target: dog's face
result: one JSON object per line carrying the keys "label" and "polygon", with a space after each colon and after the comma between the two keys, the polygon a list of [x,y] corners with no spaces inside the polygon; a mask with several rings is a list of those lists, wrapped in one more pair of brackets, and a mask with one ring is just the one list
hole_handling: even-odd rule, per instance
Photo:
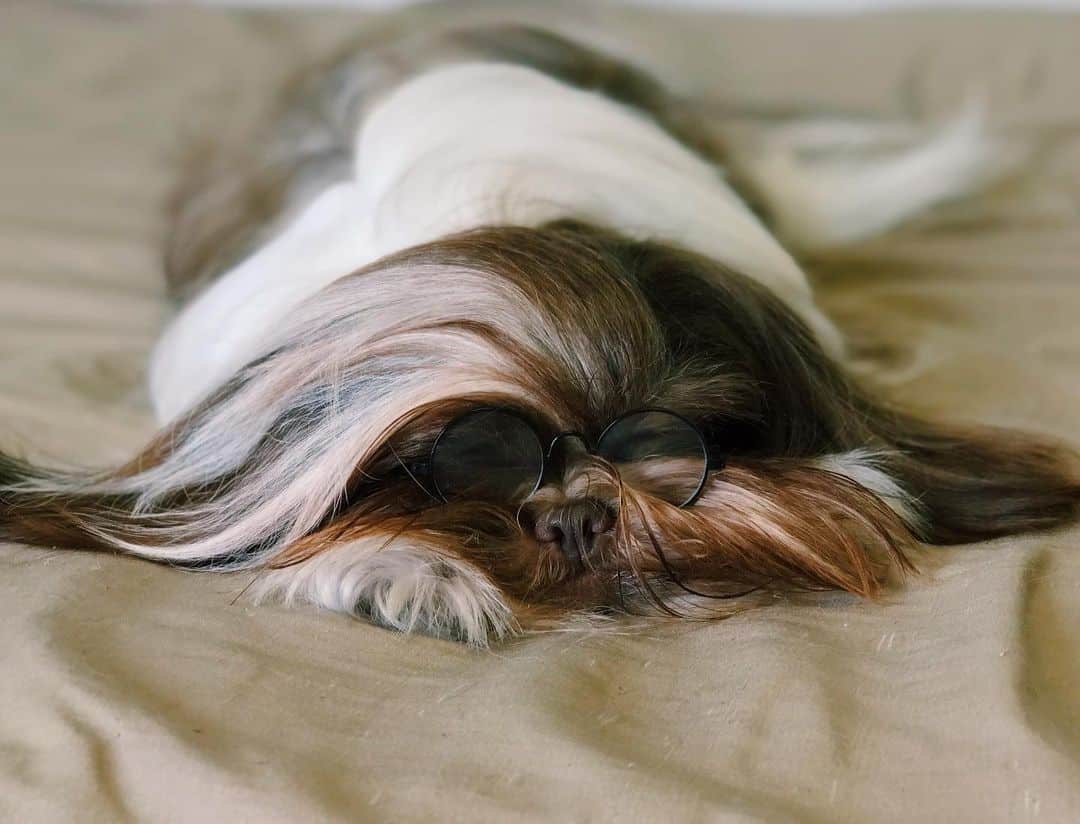
{"label": "dog's face", "polygon": [[[675,610],[694,593],[720,598],[779,583],[873,591],[879,565],[898,555],[906,533],[899,512],[914,519],[915,509],[857,447],[883,447],[847,411],[857,401],[791,312],[748,279],[663,247],[631,242],[571,224],[539,231],[502,229],[472,234],[429,248],[431,269],[415,256],[395,274],[394,292],[418,296],[395,307],[391,326],[354,350],[360,362],[335,367],[386,375],[386,410],[373,419],[370,451],[355,466],[333,519],[286,550],[276,563],[290,563],[360,537],[423,547],[479,568],[516,602],[562,608],[653,605]],[[467,473],[498,471],[495,440],[529,439],[529,429],[550,458],[540,486],[503,499],[462,494],[443,501],[426,466],[437,440],[465,416],[491,407],[502,411],[468,426],[458,457],[475,448]],[[700,435],[714,467],[694,503],[680,507],[701,481],[701,463],[662,448],[647,463],[617,464],[588,449],[612,421],[640,409],[672,410]],[[880,497],[843,474],[845,459],[865,474],[876,474]],[[387,287],[388,268],[356,277],[346,288]],[[372,322],[354,309],[358,328]],[[357,295],[350,306],[371,305]]]}
{"label": "dog's face", "polygon": [[[584,610],[665,611],[678,614],[726,613],[757,591],[836,588],[871,596],[887,568],[906,565],[903,549],[914,538],[960,541],[1059,523],[1074,514],[1079,494],[1062,452],[1023,436],[948,432],[874,403],[822,352],[802,323],[771,294],[745,277],[670,247],[564,222],[539,229],[487,228],[412,249],[335,283],[302,307],[265,353],[117,473],[81,479],[51,480],[8,462],[2,470],[21,479],[3,499],[3,534],[40,544],[108,547],[198,568],[263,570],[267,588],[370,614],[386,623],[482,642],[486,635]],[[477,425],[457,439],[458,475],[489,491],[506,451],[534,438],[545,454],[538,482],[498,487],[506,494],[440,493],[432,465],[438,440],[476,410],[501,410],[504,424]],[[620,462],[594,448],[608,424],[640,409],[670,410],[709,462],[675,449],[647,448],[647,460]]]}

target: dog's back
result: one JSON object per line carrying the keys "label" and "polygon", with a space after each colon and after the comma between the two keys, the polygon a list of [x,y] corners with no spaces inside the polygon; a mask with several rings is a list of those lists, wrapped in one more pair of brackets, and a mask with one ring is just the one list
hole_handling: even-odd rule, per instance
{"label": "dog's back", "polygon": [[225,147],[210,134],[193,145],[171,201],[172,219],[165,249],[166,275],[173,296],[185,300],[272,234],[273,229],[324,186],[350,175],[357,128],[373,106],[408,79],[436,67],[469,62],[495,62],[532,68],[577,88],[594,92],[641,111],[689,148],[712,162],[722,163],[726,156],[720,139],[700,122],[692,108],[675,98],[651,76],[627,62],[544,29],[524,25],[506,24],[400,35],[377,40],[369,35],[349,45],[335,58],[307,69],[283,89],[281,100],[256,141],[240,147]]}

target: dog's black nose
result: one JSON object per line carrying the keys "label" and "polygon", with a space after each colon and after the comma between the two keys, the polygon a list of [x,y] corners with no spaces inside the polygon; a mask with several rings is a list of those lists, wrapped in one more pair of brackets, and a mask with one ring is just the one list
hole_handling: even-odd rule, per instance
{"label": "dog's black nose", "polygon": [[581,565],[594,551],[598,536],[608,532],[614,527],[615,519],[609,508],[598,499],[585,498],[558,505],[539,514],[535,520],[534,535],[540,543],[556,543],[569,561]]}

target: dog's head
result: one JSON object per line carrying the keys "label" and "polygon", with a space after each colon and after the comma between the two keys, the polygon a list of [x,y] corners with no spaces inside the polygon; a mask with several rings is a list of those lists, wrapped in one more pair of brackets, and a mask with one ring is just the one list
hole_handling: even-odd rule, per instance
{"label": "dog's head", "polygon": [[535,229],[504,227],[477,230],[400,253],[333,284],[299,309],[268,350],[117,472],[57,479],[8,461],[0,508],[0,534],[38,544],[109,547],[179,564],[214,569],[260,569],[262,589],[371,615],[384,623],[482,642],[490,635],[584,610],[663,611],[678,614],[725,614],[762,591],[835,588],[872,596],[887,569],[907,566],[903,548],[913,540],[956,542],[1053,525],[1073,517],[1080,495],[1065,454],[1054,447],[1015,433],[951,431],[919,421],[870,398],[825,354],[800,320],[776,297],[746,277],[679,249],[566,222]]}

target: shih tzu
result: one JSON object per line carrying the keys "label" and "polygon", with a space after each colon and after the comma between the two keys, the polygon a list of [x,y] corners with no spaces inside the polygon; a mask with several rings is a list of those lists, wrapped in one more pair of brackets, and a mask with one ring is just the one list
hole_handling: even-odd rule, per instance
{"label": "shih tzu", "polygon": [[911,567],[905,550],[915,542],[958,543],[1059,525],[1077,516],[1080,488],[1069,451],[1021,433],[945,426],[920,419],[874,397],[849,374],[841,335],[819,308],[792,251],[841,244],[879,232],[942,200],[970,193],[994,172],[995,145],[968,119],[918,144],[851,162],[742,151],[723,144],[687,104],[628,63],[537,28],[504,26],[416,35],[357,50],[294,85],[289,104],[248,157],[206,162],[183,181],[166,258],[171,287],[187,301],[158,343],[150,367],[151,398],[164,429],[129,464],[104,472],[59,471],[0,456],[0,538],[46,547],[116,551],[191,569],[252,572],[256,594],[370,617],[379,624],[483,645],[522,630],[559,625],[571,616],[627,613],[720,616],[788,590],[837,589],[872,597],[890,572]]}

